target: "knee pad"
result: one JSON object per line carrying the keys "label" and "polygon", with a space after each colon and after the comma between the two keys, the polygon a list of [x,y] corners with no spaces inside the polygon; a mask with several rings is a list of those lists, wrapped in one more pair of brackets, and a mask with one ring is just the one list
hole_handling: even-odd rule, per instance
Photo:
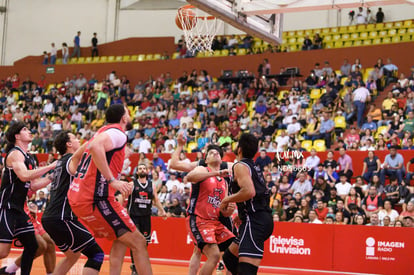
{"label": "knee pad", "polygon": [[241,275],[253,275],[257,274],[258,270],[258,267],[253,265],[249,263],[243,262],[239,262],[238,267],[238,274]]}
{"label": "knee pad", "polygon": [[88,259],[84,266],[87,267],[100,271],[104,258],[104,253],[97,243],[96,243],[82,251],[82,252]]}
{"label": "knee pad", "polygon": [[237,273],[238,263],[238,257],[233,254],[227,249],[226,250],[224,253],[222,258],[225,265],[228,271],[229,271],[234,275],[238,274]]}

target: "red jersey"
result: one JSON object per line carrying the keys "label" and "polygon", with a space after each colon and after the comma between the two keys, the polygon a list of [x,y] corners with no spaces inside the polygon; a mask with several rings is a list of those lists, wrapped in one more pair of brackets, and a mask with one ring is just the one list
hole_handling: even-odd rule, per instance
{"label": "red jersey", "polygon": [[[203,181],[192,185],[191,197],[189,206],[187,211],[189,215],[195,215],[201,218],[211,220],[218,220],[220,212],[219,208],[222,200],[224,199],[226,192],[226,180],[222,177],[209,177]],[[211,169],[207,167],[208,171],[211,171]]]}
{"label": "red jersey", "polygon": [[[87,146],[83,155],[72,183],[71,184],[68,193],[68,198],[71,205],[76,205],[82,203],[92,203],[95,201],[105,200],[114,201],[115,197],[114,195],[116,190],[108,183],[97,168],[94,162]],[[125,154],[126,135],[125,135],[123,130],[119,124],[111,124],[101,128],[93,138],[88,141],[89,143],[99,134],[109,130],[110,129],[116,129],[122,132],[125,136],[125,141],[123,145],[110,151],[106,152],[106,158],[111,171],[114,176],[119,179],[121,175]]]}

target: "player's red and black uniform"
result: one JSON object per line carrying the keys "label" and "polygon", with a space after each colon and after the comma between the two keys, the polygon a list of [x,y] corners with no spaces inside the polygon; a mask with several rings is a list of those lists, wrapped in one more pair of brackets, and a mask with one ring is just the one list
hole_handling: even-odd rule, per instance
{"label": "player's red and black uniform", "polygon": [[[87,147],[83,155],[74,179],[69,189],[68,198],[73,211],[78,217],[84,221],[91,230],[95,233],[95,237],[101,237],[113,240],[121,236],[127,232],[134,232],[136,228],[133,222],[128,215],[126,210],[115,198],[115,190],[106,180],[97,168]],[[110,151],[106,152],[106,159],[113,175],[118,178],[120,177],[125,156],[125,146],[127,138],[119,124],[111,124],[101,128],[95,136],[105,132],[114,140],[117,139],[117,146]],[[94,139],[92,138],[89,143]],[[122,138],[121,142],[118,141]]]}
{"label": "player's red and black uniform", "polygon": [[30,274],[31,269],[36,250],[38,246],[36,240],[34,227],[30,220],[29,216],[25,213],[24,208],[28,191],[30,188],[30,181],[26,182],[21,181],[15,173],[12,168],[7,167],[7,157],[14,151],[20,151],[24,157],[24,163],[27,169],[31,170],[35,168],[35,162],[34,158],[19,147],[15,146],[8,153],[4,161],[5,167],[3,171],[2,180],[0,188],[0,243],[12,243],[13,239],[17,238],[24,247],[21,264],[21,274],[26,275]]}
{"label": "player's red and black uniform", "polygon": [[[254,186],[256,194],[253,198],[243,202],[237,203],[239,217],[242,222],[239,228],[239,234],[235,241],[235,242],[239,244],[239,257],[263,258],[264,243],[270,236],[272,234],[274,225],[269,205],[270,191],[266,186],[263,175],[259,167],[257,167],[251,159],[242,159],[241,161],[234,164],[233,167],[233,171],[235,165],[244,165],[248,167]],[[240,188],[236,181],[232,181],[231,188],[233,193],[237,193],[240,189]]]}
{"label": "player's red and black uniform", "polygon": [[133,180],[134,186],[133,191],[128,199],[128,213],[140,232],[143,234],[146,239],[147,243],[149,243],[151,238],[151,216],[152,202],[154,197],[154,193],[153,186],[151,181],[147,179],[144,185],[136,179]]}
{"label": "player's red and black uniform", "polygon": [[[234,238],[234,234],[219,221],[220,213],[219,207],[222,200],[225,196],[226,188],[226,181],[221,177],[210,177],[205,180],[192,185],[190,203],[187,210],[187,226],[194,243],[202,250],[205,244],[218,244],[220,248],[223,252]],[[208,172],[211,169],[207,167]]]}
{"label": "player's red and black uniform", "polygon": [[50,201],[47,205],[42,217],[42,223],[44,228],[62,252],[66,252],[69,249],[75,253],[96,244],[95,240],[89,231],[79,221],[74,213],[73,213],[68,201],[67,194],[73,178],[68,167],[71,160],[72,154],[64,154],[57,162],[54,174],[55,178],[51,184],[50,195]]}

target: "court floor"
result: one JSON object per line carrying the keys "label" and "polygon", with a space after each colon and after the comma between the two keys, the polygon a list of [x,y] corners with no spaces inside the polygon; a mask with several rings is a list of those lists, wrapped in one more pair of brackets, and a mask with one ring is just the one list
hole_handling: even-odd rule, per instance
{"label": "court floor", "polygon": [[[169,264],[165,263],[160,264],[161,261],[157,260],[151,260],[154,275],[188,275],[188,268],[187,263],[182,263],[178,262]],[[325,271],[303,270],[294,269],[276,268],[267,272],[259,271],[259,275],[278,275],[307,274],[358,274],[356,273],[337,272]],[[39,256],[34,262],[31,274],[36,275],[44,275],[46,272],[43,263],[43,258]],[[0,267],[10,264],[21,254],[21,251],[13,249],[12,250],[8,258],[0,260]],[[81,275],[83,266],[86,261],[86,258],[80,258],[78,262],[72,268],[68,274],[73,275]],[[131,274],[130,267],[130,259],[126,257],[123,266],[122,275],[127,275]],[[109,262],[106,257],[100,273],[100,274],[109,275]],[[63,256],[61,253],[57,253],[57,263],[61,260]],[[224,275],[227,273],[218,271],[213,273],[215,275]],[[20,275],[20,270],[15,274]]]}

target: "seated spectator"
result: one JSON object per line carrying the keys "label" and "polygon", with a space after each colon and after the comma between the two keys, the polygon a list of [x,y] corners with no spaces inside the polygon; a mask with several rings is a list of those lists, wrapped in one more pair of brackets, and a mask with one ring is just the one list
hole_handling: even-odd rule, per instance
{"label": "seated spectator", "polygon": [[311,193],[312,189],[312,186],[310,181],[306,179],[306,176],[304,172],[300,172],[302,173],[299,173],[298,178],[293,184],[290,190],[288,191],[292,194],[300,193],[302,196],[302,197],[307,195]]}
{"label": "seated spectator", "polygon": [[388,92],[387,97],[387,98],[383,100],[382,107],[382,113],[389,117],[390,115],[391,117],[391,110],[393,105],[397,104],[397,100],[394,97],[392,92]]}
{"label": "seated spectator", "polygon": [[312,47],[314,49],[322,49],[323,38],[321,37],[320,37],[319,33],[316,33],[314,36],[314,41],[313,41],[314,43]]}
{"label": "seated spectator", "polygon": [[363,178],[367,183],[371,181],[371,180],[374,175],[378,175],[381,167],[381,163],[379,159],[374,153],[373,151],[368,151],[368,156],[364,159],[362,173],[361,173]]}
{"label": "seated spectator", "polygon": [[260,171],[264,171],[264,167],[272,163],[272,161],[271,159],[267,154],[266,150],[261,150],[260,152],[260,156],[256,159],[255,164],[257,166],[262,170]]}
{"label": "seated spectator", "polygon": [[[176,192],[172,192],[172,191],[176,185],[177,189],[176,191],[180,191],[179,188],[181,184],[176,178],[176,173],[172,172],[174,173],[170,173],[170,177],[167,181],[165,185],[167,186],[168,192],[174,193]],[[170,201],[172,201],[171,199]]]}
{"label": "seated spectator", "polygon": [[414,218],[414,202],[411,201],[407,203],[407,206],[405,211],[401,212],[400,216],[400,220],[404,220],[402,219],[408,216]]}
{"label": "seated spectator", "polygon": [[414,227],[414,218],[410,216],[406,216],[403,218],[404,226],[410,228]]}
{"label": "seated spectator", "polygon": [[390,178],[390,184],[389,184],[384,188],[384,192],[386,196],[386,200],[387,199],[394,205],[399,202],[400,198],[400,186],[398,186],[398,182],[397,178]]}
{"label": "seated spectator", "polygon": [[351,181],[350,180],[353,175],[353,166],[352,159],[348,154],[347,156],[346,151],[344,147],[343,147],[339,149],[340,158],[339,156],[338,161],[338,162],[340,169],[340,173],[344,174],[347,178],[348,181]]}
{"label": "seated spectator", "polygon": [[[305,165],[308,169],[308,174],[311,178],[315,178],[314,175],[315,175],[315,171],[319,169],[320,162],[320,158],[317,155],[317,154],[316,150],[312,148],[310,154],[311,155],[307,157],[305,161]],[[323,164],[322,167],[323,169]]]}
{"label": "seated spectator", "polygon": [[322,220],[321,222],[318,218],[317,212],[314,210],[310,210],[309,213],[309,223],[318,224],[322,224]]}
{"label": "seated spectator", "polygon": [[337,192],[338,196],[340,196],[344,201],[350,190],[352,186],[347,180],[347,178],[345,174],[343,173],[341,174],[340,175],[339,182],[335,185]]}
{"label": "seated spectator", "polygon": [[361,131],[364,131],[368,129],[372,131],[376,131],[377,129],[377,125],[373,120],[372,116],[370,115],[367,116],[367,121],[364,123],[363,124],[361,128]]}
{"label": "seated spectator", "polygon": [[323,222],[325,219],[328,213],[328,208],[327,208],[322,200],[319,200],[317,203],[317,209],[316,207],[315,211],[319,220]]}
{"label": "seated spectator", "polygon": [[296,116],[294,116],[292,117],[292,121],[287,127],[287,132],[289,136],[294,135],[294,136],[298,135],[301,129],[301,125],[300,124],[297,120]]}
{"label": "seated spectator", "polygon": [[319,131],[319,135],[316,136],[315,139],[324,139],[326,143],[326,148],[329,149],[330,149],[331,145],[332,131],[333,133],[335,126],[334,122],[330,117],[329,113],[326,111],[324,111],[323,114],[323,118]]}
{"label": "seated spectator", "polygon": [[343,224],[349,224],[350,222],[351,215],[350,214],[350,210],[349,210],[347,205],[343,202],[345,201],[339,198],[337,201],[336,206],[335,208],[334,208],[336,216],[339,212],[341,215]]}
{"label": "seated spectator", "polygon": [[365,225],[372,226],[380,226],[378,215],[377,213],[372,213],[374,214],[371,214],[370,221],[371,222]]}
{"label": "seated spectator", "polygon": [[362,204],[362,209],[364,210],[368,217],[370,217],[374,213],[378,214],[380,210],[384,209],[383,208],[383,202],[381,198],[382,197],[377,194],[377,188],[374,186],[370,186],[369,189],[367,196],[363,199]]}
{"label": "seated spectator", "polygon": [[171,203],[167,203],[166,206],[167,217],[185,217],[185,212],[181,206],[180,201],[176,198],[174,198]]}
{"label": "seated spectator", "polygon": [[380,173],[380,180],[383,185],[384,185],[386,176],[392,176],[397,178],[398,180],[398,184],[402,184],[401,183],[404,173],[404,160],[401,154],[397,153],[397,149],[396,146],[391,146],[390,149],[390,153],[386,156],[383,164],[383,168]]}
{"label": "seated spectator", "polygon": [[310,36],[306,35],[304,41],[303,40],[302,50],[311,50],[313,45],[312,40],[308,37]]}
{"label": "seated spectator", "polygon": [[286,221],[293,221],[293,220],[295,213],[300,209],[297,206],[295,199],[290,199],[288,205],[288,206],[285,211],[286,215]]}
{"label": "seated spectator", "polygon": [[384,199],[384,208],[379,211],[378,214],[380,225],[385,226],[384,222],[384,218],[389,216],[391,224],[393,224],[397,219],[398,221],[399,214],[396,210],[392,209],[392,204],[390,200],[386,199],[385,201]]}

